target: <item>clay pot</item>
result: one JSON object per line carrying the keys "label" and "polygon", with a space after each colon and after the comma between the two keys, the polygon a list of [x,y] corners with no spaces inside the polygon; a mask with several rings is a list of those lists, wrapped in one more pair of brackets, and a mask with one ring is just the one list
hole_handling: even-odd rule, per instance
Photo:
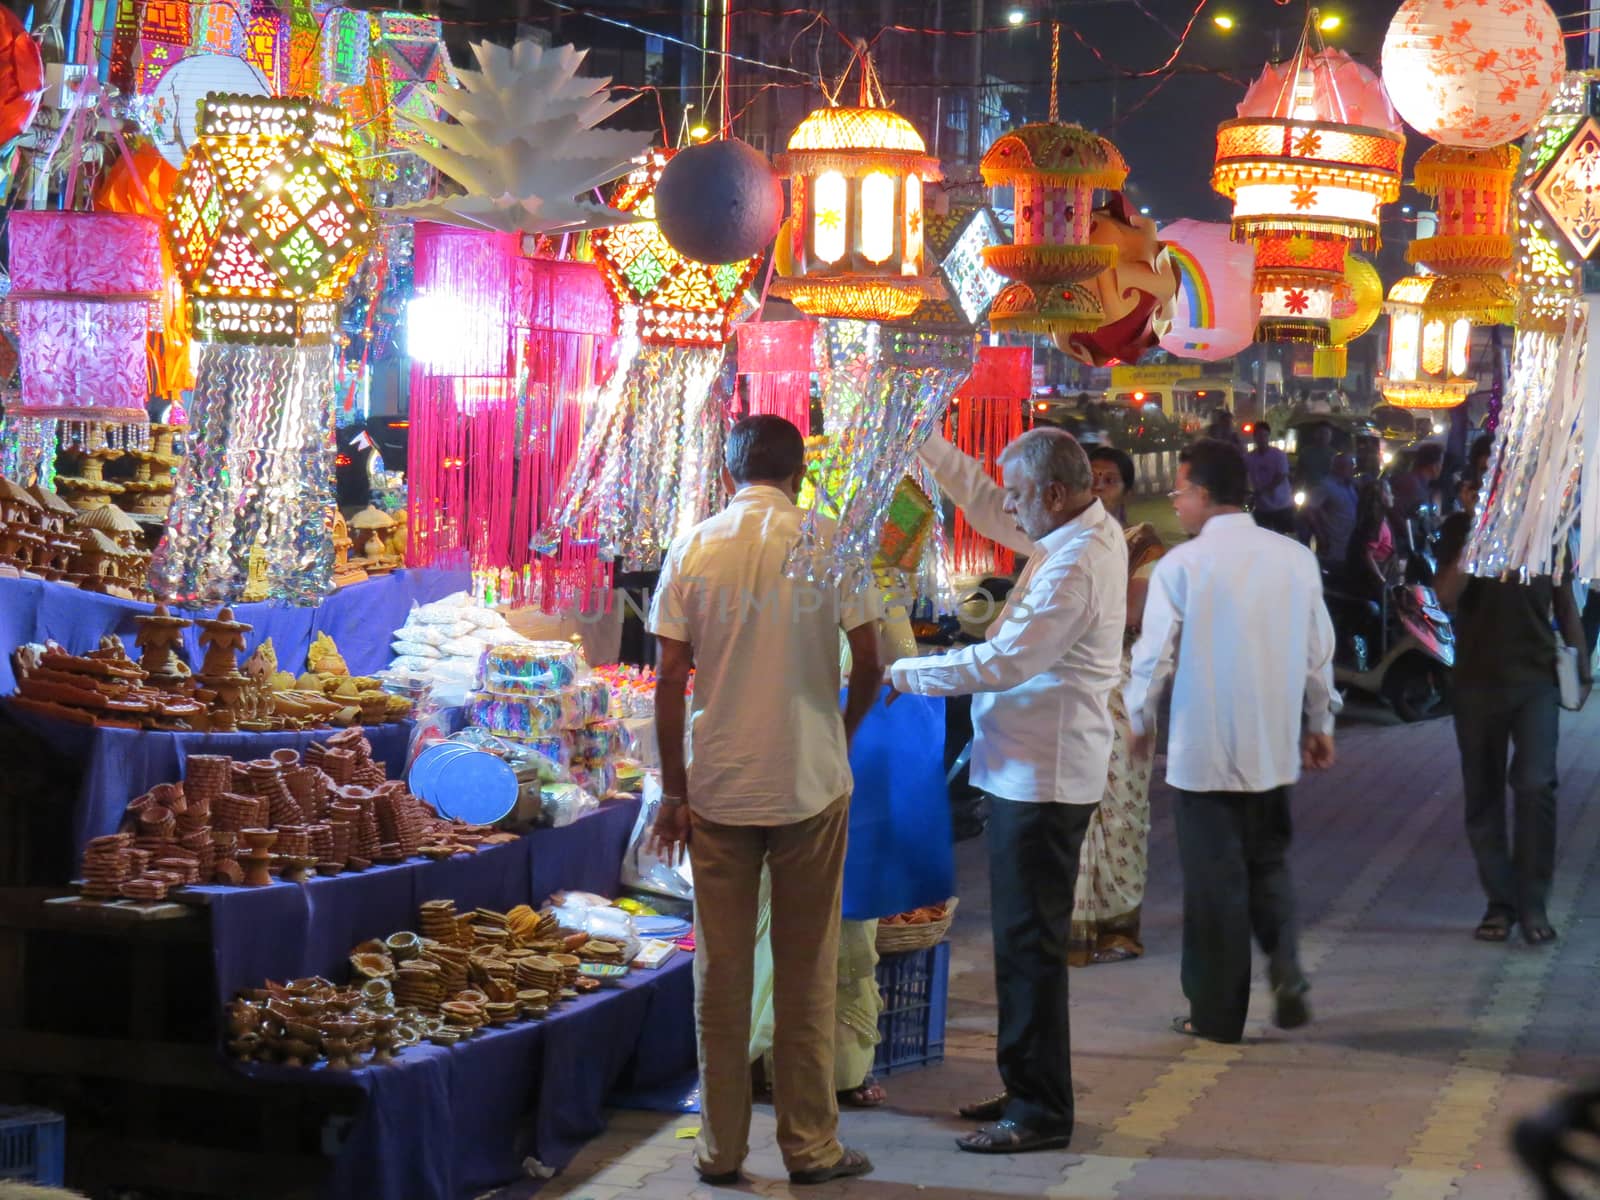
{"label": "clay pot", "polygon": [[272,883],[271,872],[272,858],[269,851],[261,850],[240,856],[239,861],[244,869],[243,887],[259,887],[268,886]]}
{"label": "clay pot", "polygon": [[252,828],[239,831],[239,835],[252,855],[269,851],[278,838],[277,830],[269,829]]}
{"label": "clay pot", "polygon": [[402,931],[391,935],[386,939],[385,945],[396,962],[403,962],[417,957],[421,951],[421,940],[415,932]]}

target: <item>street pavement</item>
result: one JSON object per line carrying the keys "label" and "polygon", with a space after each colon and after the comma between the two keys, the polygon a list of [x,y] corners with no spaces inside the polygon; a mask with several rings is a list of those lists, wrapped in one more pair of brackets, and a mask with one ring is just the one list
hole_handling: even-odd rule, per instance
{"label": "street pavement", "polygon": [[[1535,1195],[1508,1150],[1508,1129],[1600,1064],[1600,804],[1593,803],[1600,766],[1600,703],[1581,714],[1562,716],[1559,857],[1551,918],[1562,936],[1553,948],[1476,943],[1470,933],[1484,908],[1460,825],[1461,790],[1451,723],[1340,729],[1338,765],[1296,789],[1293,863],[1303,925],[1302,954],[1313,983],[1314,1024],[1288,1034],[1270,1027],[1265,982],[1258,982],[1244,1044],[1224,1047],[1175,1035],[1168,1022],[1185,1009],[1179,986],[1180,883],[1168,789],[1156,785],[1144,958],[1072,972],[1076,1128],[1071,1151],[993,1159],[956,1152],[957,1104],[992,1094],[995,1011],[983,841],[958,847],[960,909],[954,928],[948,1041],[944,1063],[887,1077],[888,1108],[843,1116],[842,1137],[871,1156],[877,1169],[869,1178],[790,1190],[776,1151],[771,1108],[757,1107],[745,1185],[707,1188],[692,1173],[692,1117],[621,1111],[565,1172],[538,1189],[539,1200],[677,1200],[758,1195],[836,1200],[971,1200],[1015,1196],[1140,1200],[1514,1200]],[[498,1200],[529,1196],[531,1185],[497,1192]]]}

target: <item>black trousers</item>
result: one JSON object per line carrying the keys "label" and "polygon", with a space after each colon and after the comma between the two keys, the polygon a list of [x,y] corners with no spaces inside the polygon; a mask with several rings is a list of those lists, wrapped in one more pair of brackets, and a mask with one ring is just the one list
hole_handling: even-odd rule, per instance
{"label": "black trousers", "polygon": [[1183,877],[1184,912],[1181,976],[1193,1026],[1205,1036],[1226,1042],[1241,1039],[1248,1009],[1252,967],[1251,935],[1269,958],[1269,977],[1274,987],[1304,988],[1305,980],[1299,964],[1293,893],[1286,859],[1292,835],[1288,787],[1259,793],[1177,791],[1176,826]]}
{"label": "black trousers", "polygon": [[1080,850],[1096,804],[1028,803],[990,797],[989,830],[991,892],[996,988],[999,1012],[997,1063],[1009,1100],[1006,1117],[1035,1129],[1070,1133],[1074,1123],[1068,997],[1068,948]]}
{"label": "black trousers", "polygon": [[[1466,831],[1490,909],[1521,919],[1545,919],[1555,860],[1559,690],[1553,682],[1505,688],[1459,686],[1455,689],[1454,720],[1462,766]],[[1506,793],[1508,782],[1513,794],[1514,834],[1508,839]]]}

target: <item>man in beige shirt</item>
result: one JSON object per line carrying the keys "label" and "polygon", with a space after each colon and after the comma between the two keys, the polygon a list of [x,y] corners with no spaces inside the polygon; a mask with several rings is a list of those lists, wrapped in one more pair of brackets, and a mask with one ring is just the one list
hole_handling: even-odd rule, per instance
{"label": "man in beige shirt", "polygon": [[[662,765],[663,803],[654,825],[655,842],[674,853],[690,846],[696,886],[696,1013],[701,1079],[702,1130],[697,1146],[697,1170],[706,1183],[732,1184],[747,1153],[752,1095],[748,1057],[759,888],[763,863],[770,873],[775,1022],[772,1050],[778,1142],[792,1183],[813,1184],[870,1171],[866,1156],[840,1146],[833,1068],[837,954],[851,779],[847,741],[876,698],[881,675],[876,640],[877,599],[873,588],[849,595],[832,585],[786,578],[783,568],[805,516],[794,504],[804,473],[804,439],[793,424],[772,415],[738,421],[728,436],[725,482],[735,494],[725,510],[676,540],[666,559],[649,623],[659,642],[656,722]],[[838,631],[848,634],[852,657],[847,706],[840,716]],[[689,716],[689,764],[684,758],[685,691],[691,665],[696,672]]]}

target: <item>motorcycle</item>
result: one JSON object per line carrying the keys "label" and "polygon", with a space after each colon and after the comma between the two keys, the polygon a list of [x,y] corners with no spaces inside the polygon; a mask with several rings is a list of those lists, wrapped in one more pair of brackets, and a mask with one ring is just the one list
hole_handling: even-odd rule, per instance
{"label": "motorcycle", "polygon": [[1452,625],[1431,586],[1392,582],[1377,601],[1340,591],[1336,583],[1325,581],[1325,596],[1336,633],[1334,680],[1341,691],[1357,691],[1385,703],[1407,724],[1447,713],[1455,651]]}

